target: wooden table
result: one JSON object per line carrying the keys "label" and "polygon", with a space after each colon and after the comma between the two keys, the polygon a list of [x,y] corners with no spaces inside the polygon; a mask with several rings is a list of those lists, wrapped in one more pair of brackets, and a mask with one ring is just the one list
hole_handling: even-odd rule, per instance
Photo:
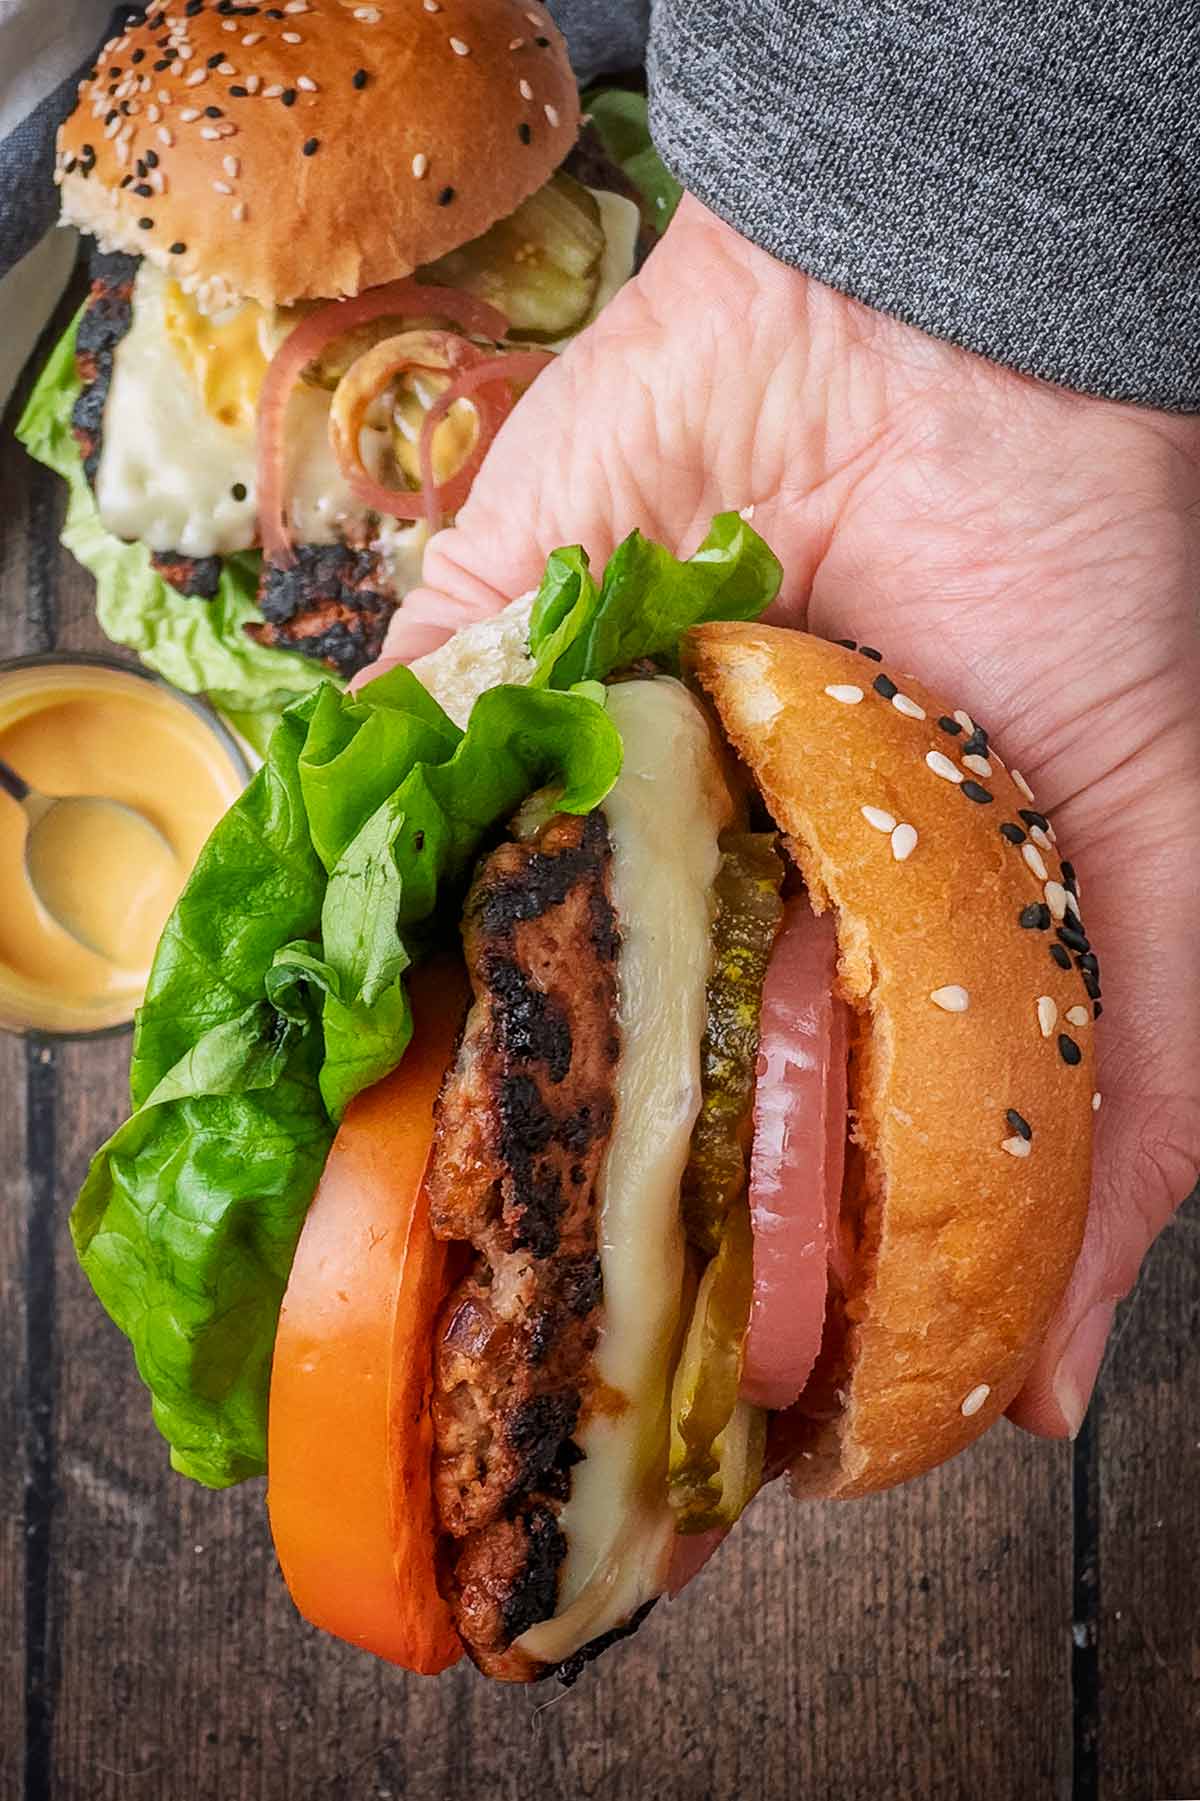
{"label": "wooden table", "polygon": [[[567,1694],[491,1687],[465,1667],[435,1683],[408,1677],[313,1632],[294,1614],[273,1563],[259,1481],[216,1495],[171,1476],[126,1346],[93,1300],[71,1254],[66,1218],[90,1153],[123,1116],[128,1041],[51,1048],[0,1035],[0,1724],[0,1797],[64,1801],[536,1801],[555,1796],[680,1801],[797,1798],[1031,1801],[1045,1797],[1170,1801],[1200,1795],[1200,1208],[1193,1202],[1154,1251],[1135,1300],[1123,1309],[1096,1405],[1074,1448],[1039,1443],[1002,1426],[972,1453],[917,1485],[868,1503],[799,1507],[775,1491],[760,1501],[710,1571]],[[63,488],[11,443],[12,412],[0,454],[0,654],[100,646],[87,578],[57,546]]]}

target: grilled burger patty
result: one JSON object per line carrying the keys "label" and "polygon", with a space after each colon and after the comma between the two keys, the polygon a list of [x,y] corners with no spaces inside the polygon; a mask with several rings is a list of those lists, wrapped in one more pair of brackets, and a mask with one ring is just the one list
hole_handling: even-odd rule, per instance
{"label": "grilled burger patty", "polygon": [[[283,571],[264,560],[257,595],[265,622],[246,626],[247,633],[261,643],[299,652],[320,661],[347,679],[379,656],[389,621],[398,603],[378,557],[365,549],[338,542],[330,545],[295,545],[295,566]],[[72,428],[93,490],[103,446],[103,424],[116,351],[132,325],[133,289],[141,259],[125,254],[96,254],[92,260],[92,283],[76,335],[76,366],[82,390],[72,411]],[[150,555],[153,567],[171,587],[187,598],[210,600],[217,594],[223,560],[218,555],[195,558],[167,551]]]}
{"label": "grilled burger patty", "polygon": [[616,972],[619,938],[609,891],[611,848],[602,812],[583,817],[556,815],[530,840],[506,843],[482,861],[466,904],[464,947],[474,998],[456,1061],[440,1099],[430,1176],[433,1227],[438,1236],[469,1246],[471,1264],[446,1303],[436,1336],[433,1408],[435,1434],[434,1487],[441,1523],[452,1544],[446,1585],[462,1640],[478,1666],[493,1676],[528,1679],[531,1661],[510,1647],[528,1626],[554,1612],[565,1541],[557,1520],[581,1454],[572,1437],[582,1417],[599,1402],[590,1368],[602,1291],[593,1190],[612,1127],[615,1070],[619,1057]]}

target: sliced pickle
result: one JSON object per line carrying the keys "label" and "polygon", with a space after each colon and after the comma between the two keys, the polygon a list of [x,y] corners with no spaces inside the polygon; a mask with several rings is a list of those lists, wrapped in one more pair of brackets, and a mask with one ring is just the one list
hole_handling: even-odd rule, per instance
{"label": "sliced pickle", "polygon": [[730,1208],[719,1250],[701,1278],[673,1385],[668,1494],[679,1532],[698,1532],[733,1522],[757,1488],[765,1443],[765,1415],[739,1401],[744,1341],[752,1296],[752,1240],[748,1209],[744,1201]]}
{"label": "sliced pickle", "polygon": [[550,341],[578,329],[589,315],[599,286],[605,241],[598,204],[588,189],[561,172],[508,216],[492,225],[482,236],[456,249],[419,272],[418,279],[463,290],[497,307],[509,319],[509,337]]}
{"label": "sliced pickle", "polygon": [[727,833],[721,839],[722,860],[715,886],[716,909],[713,928],[713,964],[707,992],[707,1024],[701,1052],[702,1101],[682,1187],[683,1220],[689,1240],[700,1252],[713,1256],[720,1242],[726,1212],[746,1186],[763,978],[782,914],[780,894],[784,871],[773,834]]}

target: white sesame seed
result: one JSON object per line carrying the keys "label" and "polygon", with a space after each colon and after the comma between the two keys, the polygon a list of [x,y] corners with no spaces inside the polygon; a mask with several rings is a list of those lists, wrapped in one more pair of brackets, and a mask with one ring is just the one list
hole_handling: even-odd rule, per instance
{"label": "white sesame seed", "polygon": [[464,57],[470,54],[470,46],[461,39],[455,36],[451,36],[449,40],[453,52],[460,57]]}
{"label": "white sesame seed", "polygon": [[300,89],[307,92],[314,92],[318,91],[318,84],[310,77],[306,75],[302,75],[297,78],[296,86]]}
{"label": "white sesame seed", "polygon": [[249,95],[257,95],[261,85],[261,77],[256,74],[245,78],[244,84]]}
{"label": "white sesame seed", "polygon": [[1022,847],[1022,855],[1025,862],[1039,880],[1045,881],[1048,873],[1045,863],[1039,850],[1034,844],[1027,842]]}
{"label": "white sesame seed", "polygon": [[186,62],[192,59],[194,51],[192,46],[181,42],[178,48],[178,54],[179,60]]}
{"label": "white sesame seed", "polygon": [[218,73],[230,77],[234,76],[237,72],[233,64],[226,61],[218,65]]}
{"label": "white sesame seed", "polygon": [[926,716],[925,710],[917,703],[901,692],[897,692],[892,698],[892,705],[899,712],[907,717],[923,720]]}
{"label": "white sesame seed", "polygon": [[968,734],[973,734],[974,730],[974,724],[969,715],[964,711],[959,709],[954,712],[953,717]]}
{"label": "white sesame seed", "polygon": [[559,123],[559,115],[557,109],[551,104],[547,103],[544,107],[544,113],[547,120],[552,128],[556,128]]}
{"label": "white sesame seed", "polygon": [[1073,914],[1075,918],[1081,922],[1081,914],[1076,895],[1068,891],[1066,898],[1066,909]]}
{"label": "white sesame seed", "polygon": [[263,38],[263,33],[259,32],[250,32],[243,36],[240,41],[243,47],[250,47],[259,42]]}
{"label": "white sesame seed", "polygon": [[1100,1091],[1095,1091],[1092,1096],[1091,1105],[1094,1112],[1099,1110],[1102,1098]]}
{"label": "white sesame seed", "polygon": [[1013,782],[1026,799],[1033,803],[1034,799],[1033,792],[1019,770],[1013,768],[1010,772]]}
{"label": "white sesame seed", "polygon": [[186,77],[185,86],[193,87],[203,84],[207,79],[207,70],[203,67],[197,67]]}
{"label": "white sesame seed", "polygon": [[1042,995],[1037,998],[1037,1012],[1038,1022],[1041,1033],[1044,1038],[1049,1038],[1052,1033],[1057,1022],[1058,1012],[1057,1005],[1053,998],[1047,995]]}
{"label": "white sesame seed", "polygon": [[152,102],[147,109],[147,118],[150,123],[157,123],[161,118],[161,108]]}
{"label": "white sesame seed", "polygon": [[531,85],[526,79],[522,78],[519,84],[519,89],[521,94],[524,99],[529,100],[533,99],[533,90]]}
{"label": "white sesame seed", "polygon": [[851,705],[857,704],[864,699],[863,689],[853,684],[830,684],[825,687],[824,691],[826,695],[844,704]]}
{"label": "white sesame seed", "polygon": [[963,1415],[969,1417],[981,1409],[991,1392],[989,1384],[978,1384],[964,1399],[961,1405],[961,1411]]}
{"label": "white sesame seed", "polygon": [[424,153],[417,153],[412,159],[412,173],[415,178],[422,179],[427,173],[429,165],[428,156]]}
{"label": "white sesame seed", "polygon": [[1045,901],[1054,919],[1061,921],[1065,916],[1066,910],[1067,894],[1065,888],[1058,881],[1050,880],[1044,884],[1043,892]]}
{"label": "white sesame seed", "polygon": [[1021,1158],[1028,1157],[1031,1153],[1031,1142],[1018,1135],[1004,1139],[1001,1143],[1001,1148],[1015,1158]]}
{"label": "white sesame seed", "polygon": [[303,42],[302,34],[294,31],[285,31],[280,34],[282,41],[291,44],[299,44]]}
{"label": "white sesame seed", "polygon": [[891,847],[893,856],[896,861],[904,861],[910,856],[918,841],[917,831],[911,824],[903,823],[897,825],[891,835]]}
{"label": "white sesame seed", "polygon": [[1052,846],[1051,840],[1043,829],[1036,825],[1030,825],[1029,830],[1029,836],[1031,840],[1045,850],[1050,850]]}
{"label": "white sesame seed", "polygon": [[185,65],[182,60],[177,59],[170,64],[169,72],[173,75],[177,77],[183,74]]}
{"label": "white sesame seed", "polygon": [[230,179],[237,179],[240,172],[240,161],[236,156],[226,155],[223,159],[223,168]]}
{"label": "white sesame seed", "polygon": [[121,125],[121,121],[119,117],[114,119],[105,127],[104,136],[109,139],[115,137]]}
{"label": "white sesame seed", "polygon": [[972,753],[965,755],[962,759],[963,765],[973,773],[988,778],[992,773],[992,765],[985,757]]}
{"label": "white sesame seed", "polygon": [[524,46],[525,40],[520,37],[510,40],[508,47],[511,53],[520,49]]}
{"label": "white sesame seed", "polygon": [[237,134],[237,127],[232,123],[226,120],[222,120],[216,127],[218,134],[221,138],[228,138]]}
{"label": "white sesame seed", "polygon": [[156,135],[160,143],[169,148],[174,144],[174,136],[168,127],[162,126],[158,130]]}
{"label": "white sesame seed", "polygon": [[863,805],[860,810],[865,820],[878,831],[889,834],[894,830],[897,823],[892,815],[881,809],[873,806]]}
{"label": "white sesame seed", "polygon": [[181,110],[179,117],[182,122],[190,123],[202,116],[200,109],[192,108],[186,108]]}
{"label": "white sesame seed", "polygon": [[232,209],[232,217],[237,222],[241,222],[245,220],[247,212],[246,204],[242,201],[237,201]]}
{"label": "white sesame seed", "polygon": [[964,779],[962,773],[952,761],[937,749],[927,753],[925,760],[930,770],[941,778],[959,785]]}
{"label": "white sesame seed", "polygon": [[1089,1025],[1091,1021],[1091,1016],[1088,1009],[1081,1005],[1076,1005],[1067,1010],[1065,1017],[1068,1022],[1077,1027],[1083,1027]]}
{"label": "white sesame seed", "polygon": [[172,96],[169,90],[163,89],[159,89],[157,93],[157,99],[165,106],[172,103]]}
{"label": "white sesame seed", "polygon": [[214,127],[210,126],[206,126],[201,129],[200,135],[202,139],[213,141],[219,140],[221,133]]}
{"label": "white sesame seed", "polygon": [[364,6],[355,9],[353,15],[356,20],[366,23],[377,23],[380,16],[378,8]]}
{"label": "white sesame seed", "polygon": [[226,196],[232,196],[233,190],[229,184],[221,180],[214,180],[212,184],[213,191]]}
{"label": "white sesame seed", "polygon": [[148,93],[152,85],[149,75],[143,75],[140,79],[138,84],[139,92],[144,93]]}
{"label": "white sesame seed", "polygon": [[115,40],[113,47],[114,52],[121,51],[127,48],[130,42],[130,36],[124,35]]}
{"label": "white sesame seed", "polygon": [[222,22],[222,28],[227,32],[235,32],[239,29],[236,21],[227,19]]}
{"label": "white sesame seed", "polygon": [[272,98],[277,97],[282,94],[284,90],[282,84],[271,84],[263,89],[263,97]]}
{"label": "white sesame seed", "polygon": [[544,22],[540,15],[535,12],[527,10],[524,15],[529,23],[540,27]]}
{"label": "white sesame seed", "polygon": [[123,166],[129,161],[129,145],[127,141],[121,140],[116,144],[115,148],[117,161],[119,165]]}
{"label": "white sesame seed", "polygon": [[435,14],[441,11],[440,0],[424,0],[424,9],[431,14]]}
{"label": "white sesame seed", "polygon": [[309,10],[309,0],[286,0],[283,10],[285,14],[294,15],[305,13]]}
{"label": "white sesame seed", "polygon": [[943,1010],[952,1013],[962,1013],[968,1010],[970,1002],[969,992],[962,985],[951,984],[932,991],[929,998],[937,1006]]}

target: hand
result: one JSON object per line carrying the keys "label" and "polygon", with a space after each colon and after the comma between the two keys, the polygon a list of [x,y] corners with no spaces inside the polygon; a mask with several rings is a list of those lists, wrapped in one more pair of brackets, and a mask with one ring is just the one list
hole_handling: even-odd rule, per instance
{"label": "hand", "polygon": [[1096,1174],[1087,1239],[1072,1283],[1012,1414],[1025,1427],[1054,1436],[1079,1430],[1118,1299],[1129,1291],[1146,1249],[1192,1184],[1200,1158],[1200,965],[1196,905],[1200,850],[1200,422],[1135,410],[1042,386],[875,313],[779,265],[689,199],[640,275],[538,383],[507,424],[455,526],[431,542],[424,590],[398,614],[388,651],[409,660],[447,632],[415,625],[423,610],[454,623],[491,611],[535,584],[548,550],[581,540],[597,566],[634,525],[685,552],[701,538],[714,511],[753,504],[753,521],[787,571],[776,620],[874,644],[981,719],[1054,817],[1080,877],[1084,915],[1105,967]]}

